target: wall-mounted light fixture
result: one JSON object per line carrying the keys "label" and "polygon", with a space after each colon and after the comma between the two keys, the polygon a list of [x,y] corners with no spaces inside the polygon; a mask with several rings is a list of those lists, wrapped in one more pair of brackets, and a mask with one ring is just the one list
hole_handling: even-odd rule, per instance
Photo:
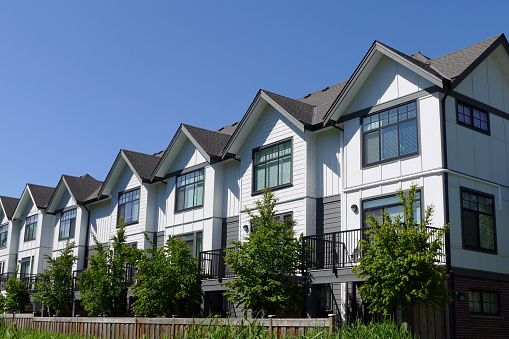
{"label": "wall-mounted light fixture", "polygon": [[249,226],[248,225],[244,225],[243,228],[246,233],[249,233]]}
{"label": "wall-mounted light fixture", "polygon": [[358,209],[358,206],[356,204],[352,204],[354,205],[351,205],[351,210],[355,213],[357,213]]}
{"label": "wall-mounted light fixture", "polygon": [[464,299],[464,293],[462,292],[456,292],[456,293],[458,300],[463,301]]}

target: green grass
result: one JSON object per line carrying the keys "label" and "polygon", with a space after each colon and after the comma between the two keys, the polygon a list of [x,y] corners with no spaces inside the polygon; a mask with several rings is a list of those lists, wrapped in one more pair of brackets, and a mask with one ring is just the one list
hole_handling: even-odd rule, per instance
{"label": "green grass", "polygon": [[[380,339],[384,338],[399,339],[413,339],[413,336],[407,333],[403,329],[392,322],[388,321],[381,323],[373,323],[365,325],[359,321],[349,324],[345,324],[337,333],[329,334],[327,329],[320,329],[316,328],[312,329],[307,333],[295,338],[312,339]],[[215,325],[189,327],[182,333],[175,335],[169,335],[164,339],[173,339],[180,338],[183,334],[185,339],[229,339],[233,338],[246,339],[273,339],[276,335],[270,336],[260,323],[255,320],[243,320],[242,326],[236,326],[228,324],[223,326]],[[33,330],[25,330],[17,329],[12,326],[0,328],[0,339],[19,339],[23,338],[32,339],[84,339],[90,337],[72,335],[56,334],[45,332],[40,332]],[[145,335],[143,338],[149,338]]]}

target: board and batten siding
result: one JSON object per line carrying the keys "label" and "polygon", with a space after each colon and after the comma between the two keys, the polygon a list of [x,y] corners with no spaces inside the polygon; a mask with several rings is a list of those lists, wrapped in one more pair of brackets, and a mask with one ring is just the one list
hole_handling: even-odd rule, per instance
{"label": "board and batten siding", "polygon": [[[307,199],[306,194],[307,190],[306,186],[307,182],[306,172],[307,168],[306,133],[301,131],[285,117],[269,104],[267,106],[250,132],[250,136],[246,140],[240,149],[241,159],[240,169],[241,181],[241,202],[242,210],[246,207],[251,208],[255,208],[255,201],[262,199],[262,194],[252,195],[252,180],[253,170],[252,151],[256,148],[278,142],[290,138],[292,139],[292,186],[282,189],[274,191],[274,195],[279,199],[276,209],[278,213],[293,212],[293,217],[296,222],[295,230],[297,234],[307,234],[307,228],[314,229],[314,223],[309,226],[307,218]],[[241,212],[241,225],[249,224],[249,217],[246,212]],[[245,236],[243,229],[240,233]]]}
{"label": "board and batten siding", "polygon": [[223,187],[219,188],[222,189],[223,202],[221,215],[227,217],[231,217],[238,216],[240,211],[239,207],[240,205],[240,163],[235,160],[231,160],[223,163],[221,169],[223,177]]}
{"label": "board and batten siding", "polygon": [[312,153],[316,154],[316,170],[314,174],[310,173],[311,177],[316,181],[316,197],[326,197],[340,194],[342,186],[341,177],[341,139],[340,130],[332,129],[317,134],[315,139],[316,144],[315,151]]}
{"label": "board and batten siding", "polygon": [[107,199],[93,204],[88,205],[87,207],[90,211],[91,214],[90,219],[90,223],[91,231],[89,241],[90,246],[94,245],[94,241],[92,235],[93,233],[99,242],[100,243],[104,243],[109,242],[111,237],[110,233],[111,221],[111,199]]}
{"label": "board and batten siding", "polygon": [[191,141],[187,139],[175,158],[168,172],[169,173],[177,171],[197,165],[206,162],[206,160]]}

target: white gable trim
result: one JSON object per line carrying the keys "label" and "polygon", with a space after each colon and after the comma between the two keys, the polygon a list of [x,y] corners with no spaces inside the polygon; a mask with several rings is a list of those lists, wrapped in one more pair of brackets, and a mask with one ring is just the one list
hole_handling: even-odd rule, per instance
{"label": "white gable trim", "polygon": [[192,136],[190,132],[184,127],[186,126],[182,126],[182,130],[187,138],[192,142],[197,149],[207,161],[210,165],[211,158],[210,160],[210,157],[203,149],[199,144]]}
{"label": "white gable trim", "polygon": [[262,98],[284,116],[289,120],[301,130],[301,132],[304,132],[304,124],[291,115],[278,104],[262,91],[261,92],[261,98]]}
{"label": "white gable trim", "polygon": [[[35,201],[29,189],[28,185],[27,184],[20,199],[15,211],[14,212],[12,220],[13,219],[17,219],[21,218],[22,214],[24,208],[26,208],[26,201],[29,197],[36,208],[39,209],[36,205]],[[28,198],[27,196],[28,193]]]}
{"label": "white gable trim", "polygon": [[426,71],[384,46],[378,42],[375,42],[363,59],[345,86],[336,99],[334,103],[329,110],[324,121],[323,125],[326,126],[330,119],[334,120],[338,120],[342,115],[357,93],[361,88],[364,82],[369,76],[371,72],[376,66],[383,56],[386,56],[439,87],[443,87],[443,83],[440,78]]}

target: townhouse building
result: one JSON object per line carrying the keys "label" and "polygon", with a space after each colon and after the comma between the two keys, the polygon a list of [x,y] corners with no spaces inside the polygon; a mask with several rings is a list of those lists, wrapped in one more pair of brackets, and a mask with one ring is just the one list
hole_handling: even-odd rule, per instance
{"label": "townhouse building", "polygon": [[[396,192],[417,184],[415,220],[421,221],[425,206],[432,204],[435,211],[432,222],[435,228],[450,223],[450,231],[445,240],[443,264],[449,273],[448,286],[454,301],[445,307],[443,315],[447,335],[452,338],[480,336],[503,337],[509,321],[509,232],[509,46],[503,34],[437,58],[429,58],[419,52],[410,56],[375,40],[350,79],[295,99],[260,89],[240,122],[214,131],[182,124],[165,150],[151,155],[121,150],[103,183],[92,178],[63,176],[55,189],[28,184],[10,218],[7,198],[0,198],[0,226],[9,225],[8,240],[16,246],[4,253],[0,248],[0,257],[11,271],[10,259],[16,251],[23,269],[29,257],[31,273],[38,273],[45,267],[40,255],[56,253],[65,237],[74,233],[77,256],[86,256],[77,263],[77,271],[86,266],[85,257],[94,250],[92,237],[105,244],[116,231],[120,217],[125,221],[128,243],[143,249],[149,245],[142,234],[147,233],[159,248],[169,236],[180,236],[188,243],[193,254],[200,258],[200,268],[205,274],[202,282],[204,315],[214,313],[240,317],[236,307],[223,298],[222,280],[236,278],[224,265],[223,256],[229,240],[243,240],[251,231],[246,209],[254,209],[263,188],[270,188],[278,199],[277,217],[295,219],[295,233],[304,235],[314,252],[304,262],[302,279],[306,281],[306,315],[312,317],[335,313],[344,318],[367,316],[366,306],[358,294],[359,278],[350,271],[362,254],[359,247],[367,215],[385,208],[392,216],[401,212]],[[37,240],[30,246],[21,234]],[[33,229],[35,215],[39,227]]]}

